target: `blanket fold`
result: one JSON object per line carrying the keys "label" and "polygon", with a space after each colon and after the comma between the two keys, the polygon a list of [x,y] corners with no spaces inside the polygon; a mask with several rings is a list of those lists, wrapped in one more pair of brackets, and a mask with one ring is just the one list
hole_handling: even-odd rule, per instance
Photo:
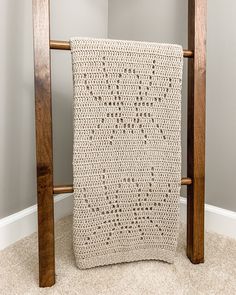
{"label": "blanket fold", "polygon": [[179,201],[181,181],[181,97],[183,54],[182,47],[178,45],[150,43],[145,42],[80,38],[71,38],[71,46],[74,92],[74,133],[73,156],[74,198],[73,227],[73,244],[77,267],[88,268],[101,265],[149,259],[155,259],[173,262],[177,243],[179,222]]}

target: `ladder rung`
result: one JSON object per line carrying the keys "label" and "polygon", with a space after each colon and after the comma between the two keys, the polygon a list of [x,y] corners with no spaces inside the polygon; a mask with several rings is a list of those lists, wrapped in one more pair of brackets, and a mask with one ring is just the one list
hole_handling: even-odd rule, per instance
{"label": "ladder rung", "polygon": [[[70,47],[70,43],[68,41],[64,41],[50,40],[50,49],[64,50],[68,50],[72,49]],[[192,58],[193,56],[193,51],[189,50],[183,50],[183,56],[187,58]]]}
{"label": "ladder rung", "polygon": [[[53,194],[69,193],[73,193],[73,185],[58,185],[53,188]],[[190,185],[192,182],[191,178],[182,178],[181,183],[181,185]]]}

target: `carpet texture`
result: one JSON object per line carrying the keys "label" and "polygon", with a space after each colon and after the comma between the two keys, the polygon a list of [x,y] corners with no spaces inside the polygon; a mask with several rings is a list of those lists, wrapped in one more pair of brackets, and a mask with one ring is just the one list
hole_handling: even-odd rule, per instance
{"label": "carpet texture", "polygon": [[72,38],[71,45],[74,92],[73,184],[74,192],[73,246],[77,265],[81,269],[102,265],[141,260],[162,260],[173,263],[177,244],[179,221],[179,202],[181,183],[181,98],[183,51],[180,45],[106,39]]}
{"label": "carpet texture", "polygon": [[207,294],[228,294],[232,295],[236,294],[236,240],[229,239],[216,234],[206,233],[206,250],[205,263],[198,265],[192,265],[186,257],[185,252],[185,227],[180,226],[180,233],[177,251],[177,255],[173,264],[156,261],[135,262],[95,268],[87,270],[79,270],[75,265],[72,248],[72,217],[67,217],[56,223],[56,251],[57,283],[53,288],[38,289],[37,245],[37,235],[34,234],[20,241],[6,249],[0,252],[0,294],[5,295],[18,294],[22,295],[29,294],[46,294],[109,295],[164,295],[169,294],[184,295]]}

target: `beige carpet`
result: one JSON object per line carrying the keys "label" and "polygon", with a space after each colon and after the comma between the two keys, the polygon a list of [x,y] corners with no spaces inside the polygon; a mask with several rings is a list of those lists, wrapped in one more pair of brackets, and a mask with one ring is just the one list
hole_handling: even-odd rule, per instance
{"label": "beige carpet", "polygon": [[75,267],[74,258],[72,252],[72,237],[71,233],[72,219],[70,216],[58,222],[56,226],[56,251],[57,283],[53,288],[38,289],[37,248],[37,235],[34,234],[18,242],[12,246],[0,252],[0,295],[17,294],[57,294],[108,295],[125,294],[129,295],[170,294],[228,294],[232,295],[236,294],[236,240],[232,240],[215,234],[206,233],[206,260],[204,264],[198,265],[192,265],[185,255],[185,230],[181,229],[176,259],[174,264],[171,265],[163,262],[141,262],[129,263],[103,267],[80,271]]}

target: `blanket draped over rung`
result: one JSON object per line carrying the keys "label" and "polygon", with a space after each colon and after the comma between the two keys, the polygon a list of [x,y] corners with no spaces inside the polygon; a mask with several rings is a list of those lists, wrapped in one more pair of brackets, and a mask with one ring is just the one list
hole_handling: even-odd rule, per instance
{"label": "blanket draped over rung", "polygon": [[80,38],[71,38],[71,44],[74,94],[74,124],[73,161],[74,207],[73,218],[73,245],[77,266],[82,269],[109,264],[152,259],[173,262],[177,243],[179,224],[179,203],[181,180],[181,96],[183,57],[182,47],[178,45],[145,42]]}

